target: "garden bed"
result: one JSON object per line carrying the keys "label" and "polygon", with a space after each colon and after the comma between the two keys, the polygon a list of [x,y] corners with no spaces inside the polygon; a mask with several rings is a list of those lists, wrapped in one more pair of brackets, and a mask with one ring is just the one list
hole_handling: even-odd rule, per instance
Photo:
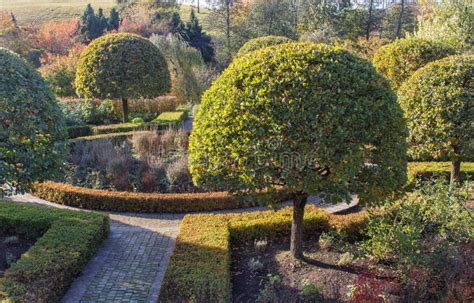
{"label": "garden bed", "polygon": [[35,241],[30,239],[26,239],[22,238],[17,235],[13,235],[0,235],[0,277],[3,277],[6,270],[15,262],[20,259],[21,255],[29,249],[33,245]]}
{"label": "garden bed", "polygon": [[7,235],[16,235],[26,245],[35,243],[23,255],[6,270],[4,275],[0,280],[0,302],[59,302],[73,281],[81,272],[89,260],[96,252],[102,242],[108,236],[109,224],[108,217],[95,213],[60,210],[11,202],[0,201],[0,233]]}

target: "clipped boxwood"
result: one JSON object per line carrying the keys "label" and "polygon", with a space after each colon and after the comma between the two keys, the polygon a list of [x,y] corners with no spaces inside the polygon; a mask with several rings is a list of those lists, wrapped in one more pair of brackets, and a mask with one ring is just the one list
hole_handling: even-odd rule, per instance
{"label": "clipped boxwood", "polygon": [[122,106],[124,122],[128,122],[128,99],[143,98],[153,98],[164,94],[170,90],[171,82],[167,62],[161,51],[147,39],[137,35],[128,33],[115,33],[106,35],[92,41],[82,53],[79,60],[76,75],[75,86],[79,96],[87,98],[109,98],[122,100]]}
{"label": "clipped boxwood", "polygon": [[187,111],[179,111],[175,112],[164,112],[162,113],[156,118],[152,121],[161,124],[170,124],[176,126],[177,126],[183,122],[188,118],[188,114]]}
{"label": "clipped boxwood", "polygon": [[414,72],[428,63],[453,54],[456,52],[452,47],[431,41],[414,38],[407,38],[405,39],[399,39],[389,44],[380,47],[375,53],[373,59],[373,63],[378,72],[386,76],[391,82],[392,88],[397,90],[403,82],[411,76]]}
{"label": "clipped boxwood", "polygon": [[88,125],[73,125],[75,126],[70,126],[66,128],[67,130],[69,139],[73,139],[79,137],[89,136],[92,135],[92,127]]}
{"label": "clipped boxwood", "polygon": [[264,192],[248,196],[236,196],[226,192],[170,194],[156,193],[116,192],[79,187],[55,182],[49,181],[43,183],[35,184],[34,189],[34,195],[48,201],[64,205],[93,210],[128,212],[159,213],[179,213],[222,210],[250,207],[259,205],[263,205],[275,200],[282,201],[289,198],[288,194],[283,190],[278,191],[275,193],[268,193]]}
{"label": "clipped boxwood", "polygon": [[474,118],[473,99],[474,55],[456,55],[432,62],[415,72],[400,88],[398,92],[400,104],[404,110],[409,131],[408,142],[409,146],[408,153],[413,159],[428,157],[449,159],[453,163],[452,173],[452,181],[458,182],[460,178],[459,174],[461,161],[466,160],[474,154]]}
{"label": "clipped boxwood", "polygon": [[0,302],[59,302],[73,281],[81,272],[91,257],[95,254],[103,240],[107,237],[109,228],[108,217],[100,214],[54,209],[11,202],[0,201],[0,231],[4,234],[14,234],[29,240],[38,240],[21,258],[8,269],[0,280]]}
{"label": "clipped boxwood", "polygon": [[239,49],[237,56],[242,56],[253,51],[263,48],[275,45],[294,42],[295,41],[291,39],[283,36],[279,36],[269,35],[271,36],[267,36],[255,38],[248,41]]}
{"label": "clipped boxwood", "polygon": [[[180,230],[176,241],[176,245],[170,260],[161,288],[159,302],[231,302],[232,298],[231,273],[231,245],[251,242],[255,240],[264,238],[270,241],[289,237],[291,226],[291,208],[286,208],[278,211],[263,211],[250,213],[219,215],[186,215],[180,225]],[[363,229],[367,221],[367,216],[365,212],[347,215],[340,215],[330,214],[313,206],[307,206],[304,221],[305,234],[334,230],[353,239],[361,238]]]}
{"label": "clipped boxwood", "polygon": [[63,115],[55,97],[41,76],[25,61],[16,54],[0,47],[0,195],[15,192],[23,192],[29,190],[31,183],[60,175],[62,165],[67,157],[67,137]]}

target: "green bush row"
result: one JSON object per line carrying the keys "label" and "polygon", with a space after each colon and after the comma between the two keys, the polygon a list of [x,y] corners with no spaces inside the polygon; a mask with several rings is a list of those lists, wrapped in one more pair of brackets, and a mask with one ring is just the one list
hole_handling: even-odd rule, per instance
{"label": "green bush row", "polygon": [[68,127],[67,128],[70,140],[71,139],[93,135],[100,135],[116,133],[124,133],[142,130],[159,130],[157,131],[165,130],[170,127],[178,127],[187,119],[188,115],[186,111],[180,111],[178,112],[166,112],[159,115],[156,119],[151,122],[145,123],[122,123],[96,126],[90,125],[76,125]]}
{"label": "green bush row", "polygon": [[[231,263],[231,245],[241,243],[248,243],[257,239],[265,239],[269,241],[290,236],[292,209],[286,208],[278,211],[264,211],[251,213],[220,215],[186,215],[181,223],[174,251],[167,269],[160,293],[159,302],[230,302],[232,298],[231,275],[230,267]],[[318,233],[324,231],[334,230],[352,238],[361,238],[361,232],[367,221],[366,212],[349,215],[333,215],[313,206],[307,206],[304,221],[305,234]]]}
{"label": "green bush row", "polygon": [[[418,181],[425,181],[433,178],[440,177],[446,178],[446,180],[449,180],[451,169],[451,162],[408,162],[408,184],[411,185]],[[474,162],[461,162],[461,176],[462,180],[474,180]]]}
{"label": "green bush row", "polygon": [[0,201],[0,232],[19,236],[31,240],[37,240],[35,244],[15,263],[8,269],[0,280],[0,302],[59,302],[73,281],[81,272],[89,260],[96,252],[103,240],[107,237],[109,229],[108,217],[103,215],[85,212],[59,210],[37,206]]}

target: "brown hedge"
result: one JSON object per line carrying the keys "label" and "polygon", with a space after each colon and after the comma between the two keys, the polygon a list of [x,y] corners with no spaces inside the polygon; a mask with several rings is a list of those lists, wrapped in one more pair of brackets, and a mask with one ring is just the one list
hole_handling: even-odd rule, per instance
{"label": "brown hedge", "polygon": [[34,189],[34,195],[45,200],[56,203],[86,209],[106,211],[134,212],[155,213],[177,213],[221,210],[241,208],[267,204],[273,200],[283,200],[289,197],[287,193],[281,190],[274,194],[266,193],[260,193],[256,195],[242,196],[236,196],[226,192],[196,193],[174,194],[148,193],[124,192],[116,192],[79,187],[55,182],[49,181],[47,182],[35,184]]}
{"label": "brown hedge", "polygon": [[[231,271],[231,245],[251,242],[257,239],[265,239],[269,241],[289,237],[291,229],[291,208],[285,208],[278,211],[263,211],[248,213],[220,215],[186,215],[181,223],[176,245],[165,275],[161,289],[159,302],[231,302],[232,296]],[[332,230],[354,239],[360,238],[367,220],[367,212],[345,215],[330,214],[311,205],[306,207],[304,222],[304,229],[306,235]]]}

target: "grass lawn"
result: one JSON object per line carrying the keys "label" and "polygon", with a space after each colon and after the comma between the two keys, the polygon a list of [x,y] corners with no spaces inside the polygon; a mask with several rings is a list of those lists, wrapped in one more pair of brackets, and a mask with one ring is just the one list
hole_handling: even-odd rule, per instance
{"label": "grass lawn", "polygon": [[0,11],[12,12],[16,17],[20,24],[23,24],[31,22],[39,22],[39,23],[51,20],[69,19],[70,18],[79,16],[83,11],[87,4],[91,3],[94,9],[103,8],[106,12],[115,5],[115,0],[2,0],[0,3]]}
{"label": "grass lawn", "polygon": [[[107,14],[110,9],[115,6],[115,0],[0,0],[0,11],[5,11],[13,13],[16,17],[20,24],[25,24],[31,22],[37,22],[39,23],[51,20],[56,20],[67,19],[80,16],[88,3],[92,5],[94,9],[103,8]],[[201,6],[200,13],[196,13],[198,9],[194,8],[197,16],[202,24],[204,29],[208,28],[206,17],[209,13],[208,9]],[[192,7],[189,5],[181,5],[180,9],[180,13],[183,21],[186,22],[189,18]]]}

